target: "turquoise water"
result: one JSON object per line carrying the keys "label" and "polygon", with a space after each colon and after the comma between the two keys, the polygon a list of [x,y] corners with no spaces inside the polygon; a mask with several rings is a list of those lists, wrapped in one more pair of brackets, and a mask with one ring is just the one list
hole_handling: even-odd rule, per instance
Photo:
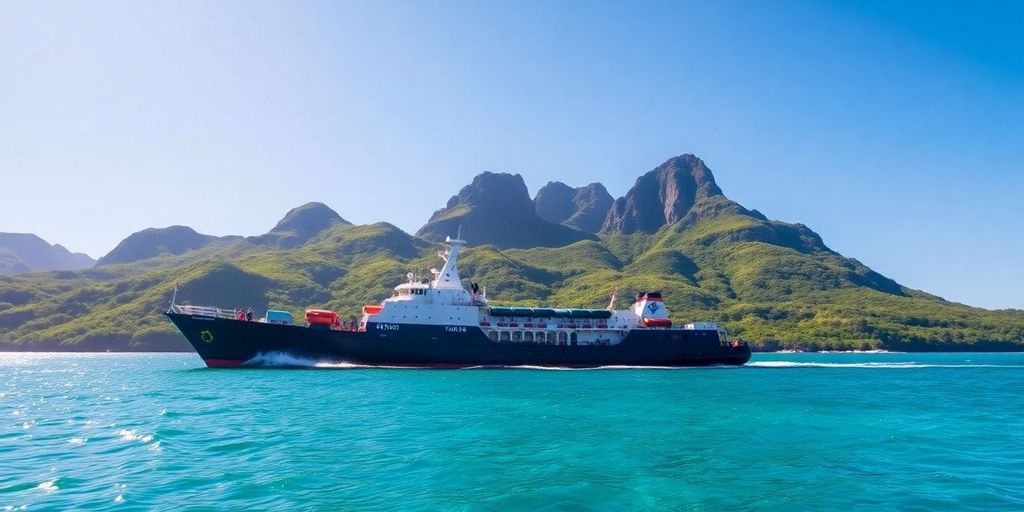
{"label": "turquoise water", "polygon": [[1024,510],[1024,354],[757,354],[749,366],[737,369],[467,370],[209,370],[192,354],[0,354],[0,508],[110,510],[252,509],[425,510],[757,510],[896,509],[907,510]]}

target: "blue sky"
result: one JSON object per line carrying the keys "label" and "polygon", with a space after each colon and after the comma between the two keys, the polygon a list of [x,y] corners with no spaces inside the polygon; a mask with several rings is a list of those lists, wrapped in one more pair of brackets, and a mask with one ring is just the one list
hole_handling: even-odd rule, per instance
{"label": "blue sky", "polygon": [[693,152],[705,160],[728,196],[773,218],[810,225],[834,248],[905,284],[957,301],[990,308],[1024,307],[1024,49],[1023,2],[778,2],[88,2],[0,2],[0,231],[31,232],[98,258],[130,233],[147,227],[186,224],[204,233],[253,235],[267,231],[291,206],[321,200],[356,224],[387,220],[412,233],[478,171],[521,172],[533,193],[550,179],[577,186],[601,180],[615,197],[624,194],[635,178],[673,155]]}

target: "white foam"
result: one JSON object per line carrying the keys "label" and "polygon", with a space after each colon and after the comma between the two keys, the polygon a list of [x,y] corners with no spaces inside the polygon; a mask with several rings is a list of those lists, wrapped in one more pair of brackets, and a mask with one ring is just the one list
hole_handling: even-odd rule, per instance
{"label": "white foam", "polygon": [[927,368],[1024,368],[1024,365],[997,365],[975,364],[934,364],[911,362],[877,362],[843,363],[806,362],[784,361],[757,361],[747,363],[747,367],[762,368],[859,368],[882,369],[904,369]]}
{"label": "white foam", "polygon": [[86,438],[78,437],[74,437],[69,440],[70,445],[81,445],[86,443],[88,439]]}
{"label": "white foam", "polygon": [[307,367],[315,367],[317,361],[313,359],[297,357],[291,354],[283,352],[271,352],[269,353],[260,353],[244,363],[243,366],[275,367],[284,368]]}
{"label": "white foam", "polygon": [[[274,352],[265,354],[260,354],[246,362],[244,366],[278,367],[285,368],[352,369],[437,369],[432,366],[404,366],[359,364],[341,361],[341,362],[300,358],[287,353]],[[627,370],[632,369],[655,370],[676,370],[704,368],[721,369],[728,369],[739,368],[734,365],[713,365],[702,367],[648,366],[634,365],[611,365],[583,368],[558,366],[525,365],[478,365],[458,368],[464,370],[497,369],[519,369],[557,371]]]}
{"label": "white foam", "polygon": [[39,484],[36,488],[44,491],[51,492],[55,491],[59,489],[56,483],[57,479],[53,479]]}
{"label": "white foam", "polygon": [[[358,364],[343,362],[337,362],[320,361],[313,363],[315,368],[345,369],[375,368],[390,368],[383,366],[377,366]],[[389,367],[392,368],[399,368],[397,367]]]}
{"label": "white foam", "polygon": [[134,430],[127,430],[123,429],[117,432],[122,441],[140,441],[143,443],[149,443],[153,438],[153,434],[141,434]]}
{"label": "white foam", "polygon": [[299,357],[283,352],[273,352],[265,354],[261,353],[244,363],[243,366],[256,366],[268,368],[312,368],[335,369],[406,369],[427,368],[431,367],[375,365],[358,364],[342,361],[319,360],[308,358]]}

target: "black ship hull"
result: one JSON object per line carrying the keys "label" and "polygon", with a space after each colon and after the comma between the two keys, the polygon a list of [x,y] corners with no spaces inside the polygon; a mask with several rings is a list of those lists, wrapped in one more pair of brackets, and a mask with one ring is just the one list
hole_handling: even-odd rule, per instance
{"label": "black ship hull", "polygon": [[209,367],[258,366],[262,356],[278,354],[324,362],[379,366],[457,368],[484,366],[536,366],[581,368],[607,366],[658,366],[667,367],[729,365],[743,365],[752,355],[746,345],[722,344],[717,330],[632,329],[620,343],[611,345],[553,345],[533,343],[491,341],[479,327],[368,323],[366,331],[343,331],[320,328],[241,321],[169,312],[168,316],[188,340]]}

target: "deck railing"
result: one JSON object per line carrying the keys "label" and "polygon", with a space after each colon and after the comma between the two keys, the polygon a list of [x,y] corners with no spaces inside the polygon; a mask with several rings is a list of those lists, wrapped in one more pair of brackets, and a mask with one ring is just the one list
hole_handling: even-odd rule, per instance
{"label": "deck railing", "polygon": [[173,305],[171,308],[174,313],[186,314],[194,316],[201,316],[213,318],[232,319],[236,319],[236,310],[222,309],[216,307],[185,305]]}

